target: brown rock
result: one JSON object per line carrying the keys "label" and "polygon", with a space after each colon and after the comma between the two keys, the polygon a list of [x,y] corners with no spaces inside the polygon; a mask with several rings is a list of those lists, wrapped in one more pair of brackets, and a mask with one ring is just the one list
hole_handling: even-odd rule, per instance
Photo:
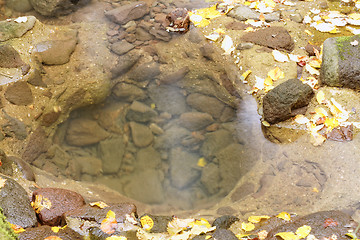
{"label": "brown rock", "polygon": [[[53,236],[59,237],[57,238],[65,240],[65,239],[80,240],[84,238],[78,233],[71,229],[71,228],[67,227],[63,229],[62,228],[56,233],[52,230],[50,226],[44,226],[46,225],[34,228],[28,228],[23,232],[19,234],[19,239],[22,240],[40,239],[44,239]],[[54,239],[56,238],[51,238]]]}
{"label": "brown rock", "polygon": [[207,113],[195,112],[189,112],[181,114],[180,119],[180,124],[184,127],[192,131],[199,130],[209,125],[214,121],[211,115]]}
{"label": "brown rock", "polygon": [[46,152],[48,148],[47,137],[45,131],[40,127],[39,126],[31,135],[29,141],[22,156],[22,159],[29,163],[31,163],[42,153]]}
{"label": "brown rock", "polygon": [[13,104],[18,105],[27,105],[32,103],[33,101],[33,96],[30,88],[26,82],[15,82],[7,87],[4,94],[6,99]]}
{"label": "brown rock", "polygon": [[99,126],[97,122],[93,120],[82,118],[78,118],[80,119],[75,119],[71,121],[67,130],[66,140],[68,144],[76,146],[84,146],[96,143],[102,140],[103,140],[109,136],[109,133]]}
{"label": "brown rock", "polygon": [[134,2],[130,4],[125,5],[106,12],[105,15],[107,17],[112,21],[119,24],[125,24],[130,21],[138,19],[149,13],[149,11],[148,7],[146,3],[142,1],[137,1],[139,2]]}
{"label": "brown rock", "polygon": [[268,27],[270,28],[259,29],[258,31],[246,33],[242,38],[241,36],[241,40],[247,42],[251,42],[259,45],[268,47],[274,49],[290,52],[293,50],[295,45],[293,40],[288,32],[285,28],[281,27]]}
{"label": "brown rock", "polygon": [[36,203],[37,204],[41,204],[39,208],[37,208],[38,212],[37,214],[38,218],[41,223],[46,225],[55,226],[60,225],[63,218],[64,213],[81,207],[86,204],[83,198],[80,194],[69,190],[57,188],[42,188],[34,191],[32,196],[32,200],[37,207]]}
{"label": "brown rock", "polygon": [[0,67],[3,68],[16,68],[25,65],[25,64],[22,60],[19,54],[11,45],[7,44],[2,44],[4,45],[0,45]]}
{"label": "brown rock", "polygon": [[145,147],[151,144],[153,140],[153,135],[150,129],[146,126],[145,125],[134,122],[130,122],[129,125],[130,125],[132,138],[134,142],[135,145],[139,147]]}
{"label": "brown rock", "polygon": [[174,83],[183,79],[187,74],[190,70],[189,67],[186,66],[174,72],[164,76],[159,79],[161,83],[170,84]]}

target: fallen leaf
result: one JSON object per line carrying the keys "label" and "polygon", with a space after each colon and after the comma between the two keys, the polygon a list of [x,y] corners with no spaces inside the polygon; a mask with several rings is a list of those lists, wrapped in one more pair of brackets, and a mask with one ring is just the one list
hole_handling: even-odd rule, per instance
{"label": "fallen leaf", "polygon": [[230,36],[226,35],[225,36],[222,42],[221,47],[225,52],[225,55],[230,55],[235,49],[234,44],[233,46],[233,41]]}
{"label": "fallen leaf", "polygon": [[6,179],[1,177],[0,178],[0,188],[3,188],[4,187],[6,183]]}
{"label": "fallen leaf", "polygon": [[261,221],[263,219],[268,219],[271,217],[266,215],[262,215],[260,216],[250,216],[248,219],[249,222],[253,223],[257,223]]}
{"label": "fallen leaf", "polygon": [[307,237],[310,233],[311,231],[311,227],[307,225],[305,225],[303,226],[298,228],[295,233],[300,239]]}
{"label": "fallen leaf", "polygon": [[268,234],[269,233],[265,230],[263,230],[259,232],[258,233],[259,240],[263,240],[266,239],[266,238]]}
{"label": "fallen leaf", "polygon": [[58,226],[51,227],[51,230],[55,233],[57,233],[61,230],[65,229],[67,226],[66,224],[65,226],[61,227],[56,227]]}
{"label": "fallen leaf", "polygon": [[360,43],[356,40],[353,41],[349,43],[353,46],[356,46]]}
{"label": "fallen leaf", "polygon": [[41,210],[45,208],[48,209],[50,209],[52,204],[51,203],[49,199],[44,197],[41,195],[36,195],[35,197],[35,201],[30,203],[32,204],[31,205],[34,209],[36,213],[40,213]]}
{"label": "fallen leaf", "polygon": [[283,79],[285,76],[283,71],[281,71],[279,67],[277,67],[269,71],[267,75],[273,80],[275,81],[281,79]]}
{"label": "fallen leaf", "polygon": [[109,237],[108,237],[104,240],[127,240],[127,238],[123,236],[118,236],[114,235]]}
{"label": "fallen leaf", "polygon": [[203,157],[199,159],[197,163],[197,166],[201,167],[205,167],[207,163],[205,159],[205,157],[204,159]]}
{"label": "fallen leaf", "polygon": [[63,239],[57,236],[50,236],[43,239],[46,240],[61,240]]}
{"label": "fallen leaf", "polygon": [[17,234],[25,231],[25,229],[18,225],[10,223],[10,225],[14,232]]}
{"label": "fallen leaf", "polygon": [[282,232],[278,233],[274,236],[278,236],[285,240],[297,240],[299,239],[297,235],[295,233],[291,232]]}
{"label": "fallen leaf", "polygon": [[241,227],[243,230],[248,232],[253,230],[255,229],[255,225],[252,223],[248,223],[242,222]]}
{"label": "fallen leaf", "polygon": [[195,221],[195,219],[180,219],[176,217],[174,217],[168,224],[167,228],[167,232],[171,235],[174,235],[186,229],[190,223]]}
{"label": "fallen leaf", "polygon": [[311,138],[310,140],[311,144],[313,144],[315,146],[319,146],[325,142],[326,140],[326,138],[320,134],[316,132],[312,132],[311,134]]}
{"label": "fallen leaf", "polygon": [[110,234],[114,233],[117,227],[117,223],[116,219],[115,214],[113,211],[109,210],[107,213],[106,217],[101,223],[100,229],[104,232],[108,234]]}
{"label": "fallen leaf", "polygon": [[317,102],[320,104],[322,104],[326,103],[325,101],[326,97],[325,99],[325,93],[321,90],[319,90],[316,95]]}
{"label": "fallen leaf", "polygon": [[205,38],[215,42],[220,38],[220,34],[218,32],[214,32],[208,35],[205,35]]}
{"label": "fallen leaf", "polygon": [[337,223],[334,219],[330,218],[328,218],[324,220],[324,228],[331,227],[339,226],[338,225],[338,221]]}
{"label": "fallen leaf", "polygon": [[284,54],[277,50],[273,50],[272,53],[273,56],[276,61],[281,62],[288,62],[289,60],[288,56],[285,54]]}
{"label": "fallen leaf", "polygon": [[98,207],[101,209],[106,208],[104,207],[109,207],[105,202],[99,201],[97,202],[93,202],[88,204],[93,207],[93,206],[97,206]]}
{"label": "fallen leaf", "polygon": [[140,221],[141,225],[144,229],[148,231],[152,229],[154,225],[154,221],[153,220],[150,216],[146,215],[142,217],[141,216]]}
{"label": "fallen leaf", "polygon": [[315,75],[320,75],[320,72],[319,71],[308,64],[305,65],[305,70],[309,72],[310,74]]}
{"label": "fallen leaf", "polygon": [[283,212],[279,213],[276,217],[277,217],[284,220],[289,221],[290,221],[291,217],[289,213],[285,212]]}
{"label": "fallen leaf", "polygon": [[324,123],[327,128],[327,132],[329,132],[333,129],[339,126],[339,123],[337,119],[335,118],[326,118],[326,119]]}
{"label": "fallen leaf", "polygon": [[247,71],[243,73],[240,77],[240,79],[244,82],[245,82],[247,78],[252,71],[251,70],[247,70]]}
{"label": "fallen leaf", "polygon": [[300,114],[301,115],[296,115],[294,121],[299,124],[307,124],[310,120],[306,117],[305,116]]}

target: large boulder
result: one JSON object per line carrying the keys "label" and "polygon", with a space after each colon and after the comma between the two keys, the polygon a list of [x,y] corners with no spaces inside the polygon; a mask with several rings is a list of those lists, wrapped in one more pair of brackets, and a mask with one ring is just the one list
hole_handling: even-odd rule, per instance
{"label": "large boulder", "polygon": [[306,112],[306,107],[309,103],[314,94],[312,88],[308,85],[303,83],[297,79],[290,79],[274,88],[265,95],[263,99],[263,114],[264,120],[272,124],[280,122],[288,119],[298,114],[302,114]]}
{"label": "large boulder", "polygon": [[354,36],[346,36],[326,39],[323,45],[323,50],[322,63],[321,67],[320,74],[321,83],[329,86],[336,87],[345,87],[353,89],[360,89],[360,67],[359,63],[360,55],[360,44],[356,44],[356,41],[360,43],[360,38],[359,34]]}

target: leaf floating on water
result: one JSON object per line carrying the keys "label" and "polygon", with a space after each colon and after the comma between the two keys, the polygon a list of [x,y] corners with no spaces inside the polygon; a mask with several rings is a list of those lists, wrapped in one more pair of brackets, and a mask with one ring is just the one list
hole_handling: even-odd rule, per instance
{"label": "leaf floating on water", "polygon": [[289,213],[285,212],[283,212],[279,213],[276,217],[277,217],[284,220],[289,221],[291,220],[291,217]]}
{"label": "leaf floating on water", "polygon": [[248,232],[253,230],[255,229],[255,225],[252,223],[247,223],[243,222],[241,225],[241,227],[244,231]]}
{"label": "leaf floating on water", "polygon": [[88,204],[93,207],[94,206],[96,206],[100,208],[101,209],[106,208],[104,207],[108,207],[110,206],[105,203],[105,202],[99,201],[97,202],[93,202]]}
{"label": "leaf floating on water", "polygon": [[266,215],[262,215],[260,216],[250,216],[248,219],[249,222],[254,223],[258,223],[263,219],[268,219],[271,217]]}

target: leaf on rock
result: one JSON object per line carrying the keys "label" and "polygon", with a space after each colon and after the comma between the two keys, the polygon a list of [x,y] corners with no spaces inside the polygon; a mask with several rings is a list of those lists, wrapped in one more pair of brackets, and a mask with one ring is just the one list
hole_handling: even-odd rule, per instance
{"label": "leaf on rock", "polygon": [[324,220],[324,228],[331,227],[339,226],[338,225],[338,221],[337,223],[334,219],[330,218],[328,218]]}
{"label": "leaf on rock", "polygon": [[282,232],[278,233],[274,236],[278,236],[285,240],[297,240],[299,239],[297,235],[295,233],[291,232]]}
{"label": "leaf on rock", "polygon": [[0,178],[0,188],[3,188],[4,187],[6,183],[6,179],[1,177]]}
{"label": "leaf on rock", "polygon": [[43,239],[46,240],[61,240],[63,239],[57,236],[50,236]]}
{"label": "leaf on rock", "polygon": [[311,227],[307,225],[305,225],[303,226],[298,228],[295,233],[299,238],[300,239],[307,237],[310,233],[311,231]]}
{"label": "leaf on rock", "polygon": [[118,236],[114,235],[109,237],[108,237],[104,240],[127,240],[127,238],[123,236]]}
{"label": "leaf on rock", "polygon": [[284,220],[289,221],[291,220],[291,217],[289,213],[285,212],[283,212],[279,213],[276,217],[277,217]]}
{"label": "leaf on rock", "polygon": [[36,195],[35,197],[35,201],[30,203],[32,204],[31,205],[34,209],[36,213],[41,213],[39,212],[45,208],[48,209],[50,209],[52,204],[51,203],[49,199],[44,197],[41,195]]}
{"label": "leaf on rock", "polygon": [[115,214],[113,211],[109,210],[106,216],[106,217],[101,223],[100,229],[104,232],[108,234],[110,234],[114,233],[117,227],[117,223],[116,219]]}
{"label": "leaf on rock", "polygon": [[195,219],[180,219],[176,217],[174,217],[168,224],[167,228],[167,232],[171,235],[174,235],[182,231],[183,230],[187,229],[187,228],[190,223],[195,221]]}
{"label": "leaf on rock", "polygon": [[267,75],[273,80],[275,81],[281,79],[283,79],[285,76],[283,71],[281,71],[279,67],[277,67],[269,71]]}
{"label": "leaf on rock", "polygon": [[288,62],[289,60],[288,56],[285,54],[284,54],[277,50],[273,50],[272,53],[273,56],[276,61],[281,62]]}
{"label": "leaf on rock", "polygon": [[268,219],[271,217],[266,215],[262,215],[260,216],[250,216],[248,219],[249,222],[254,223],[258,223],[263,219]]}
{"label": "leaf on rock", "polygon": [[255,229],[255,225],[252,223],[248,223],[242,222],[241,227],[244,231],[248,232],[253,230]]}
{"label": "leaf on rock", "polygon": [[104,207],[109,207],[109,205],[108,205],[104,202],[100,201],[96,201],[98,202],[93,202],[88,204],[93,207],[94,206],[96,206],[100,208],[101,209],[106,208]]}
{"label": "leaf on rock", "polygon": [[17,234],[25,231],[25,229],[18,225],[10,223],[10,225],[14,232]]}
{"label": "leaf on rock", "polygon": [[146,215],[140,218],[140,220],[141,226],[144,227],[142,228],[148,231],[152,229],[154,225],[154,221],[153,220],[150,216]]}

